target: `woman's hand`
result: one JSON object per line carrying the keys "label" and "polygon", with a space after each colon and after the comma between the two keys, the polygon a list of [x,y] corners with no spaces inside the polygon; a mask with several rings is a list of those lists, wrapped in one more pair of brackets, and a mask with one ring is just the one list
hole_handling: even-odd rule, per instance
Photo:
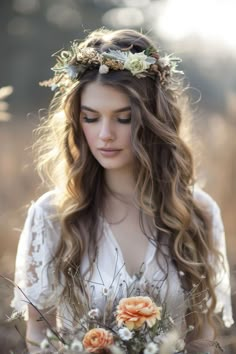
{"label": "woman's hand", "polygon": [[[29,352],[31,354],[41,353],[42,349],[40,348],[40,344],[46,336],[46,330],[48,327],[47,323],[42,319],[41,320],[40,315],[38,311],[30,305],[28,305],[29,317],[28,322],[27,320],[26,335],[26,341]],[[49,310],[47,309],[45,310],[40,310],[40,311],[50,324],[51,327],[54,328],[56,327],[56,314],[55,312],[48,314]]]}

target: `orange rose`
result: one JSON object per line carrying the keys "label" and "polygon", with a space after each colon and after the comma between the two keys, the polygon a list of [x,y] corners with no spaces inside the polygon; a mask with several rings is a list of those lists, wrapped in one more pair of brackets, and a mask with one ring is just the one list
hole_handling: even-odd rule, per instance
{"label": "orange rose", "polygon": [[149,328],[155,325],[156,321],[161,319],[161,307],[157,307],[155,303],[148,297],[137,296],[137,297],[124,298],[120,300],[119,304],[117,308],[117,315],[116,319],[118,323],[118,326],[125,325],[129,330],[138,329],[146,322]]}
{"label": "orange rose", "polygon": [[113,344],[113,337],[111,333],[101,328],[94,328],[85,334],[83,341],[83,344],[86,350],[86,351],[90,352],[99,353],[101,349],[105,348],[112,344]]}

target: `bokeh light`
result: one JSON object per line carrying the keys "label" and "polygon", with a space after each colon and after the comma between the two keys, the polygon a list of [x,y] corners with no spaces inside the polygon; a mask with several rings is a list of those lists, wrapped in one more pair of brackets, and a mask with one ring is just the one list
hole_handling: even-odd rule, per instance
{"label": "bokeh light", "polygon": [[51,23],[61,28],[68,30],[76,30],[79,26],[81,22],[81,18],[80,14],[78,10],[75,6],[71,7],[69,6],[65,3],[55,3],[48,7],[46,15],[47,20]]}
{"label": "bokeh light", "polygon": [[35,12],[39,9],[40,5],[40,1],[38,0],[14,0],[13,3],[13,9],[17,12],[24,14],[31,14]]}
{"label": "bokeh light", "polygon": [[168,0],[164,2],[157,2],[156,5],[159,10],[158,15],[158,21],[156,21],[156,31],[164,38],[168,40],[182,40],[191,36],[211,43],[213,47],[218,48],[219,52],[225,49],[232,50],[236,53],[236,23],[235,19],[236,7],[236,0],[206,0]]}
{"label": "bokeh light", "polygon": [[103,15],[102,20],[103,24],[107,26],[113,28],[132,27],[138,27],[143,25],[144,21],[144,17],[141,10],[140,9],[131,7],[132,8],[114,8],[109,10]]}

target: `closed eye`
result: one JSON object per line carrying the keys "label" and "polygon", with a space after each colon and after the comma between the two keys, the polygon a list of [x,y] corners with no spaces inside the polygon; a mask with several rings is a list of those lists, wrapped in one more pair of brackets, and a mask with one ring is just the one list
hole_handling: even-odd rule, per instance
{"label": "closed eye", "polygon": [[99,119],[97,118],[91,118],[84,116],[83,118],[82,116],[82,121],[84,121],[86,123],[92,123],[97,121]]}
{"label": "closed eye", "polygon": [[[83,116],[82,119],[82,121],[86,123],[90,123],[97,122],[98,120],[98,118],[93,118],[85,116]],[[129,124],[131,121],[131,117],[127,118],[117,118],[117,121],[122,124]]]}
{"label": "closed eye", "polygon": [[125,118],[117,118],[119,122],[123,124],[127,124],[131,123],[131,117],[127,118],[123,119]]}

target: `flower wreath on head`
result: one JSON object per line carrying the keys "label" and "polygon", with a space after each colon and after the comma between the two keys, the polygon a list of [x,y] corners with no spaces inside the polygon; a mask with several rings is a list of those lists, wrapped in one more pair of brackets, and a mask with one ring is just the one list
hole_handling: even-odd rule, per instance
{"label": "flower wreath on head", "polygon": [[129,50],[134,46],[120,50],[114,50],[108,49],[107,51],[100,53],[93,48],[88,47],[82,48],[78,42],[74,40],[69,51],[62,50],[52,55],[56,57],[56,64],[52,69],[54,72],[54,77],[48,80],[38,83],[42,86],[50,87],[53,91],[58,89],[62,93],[64,92],[80,79],[84,72],[90,69],[98,68],[99,74],[106,74],[111,70],[117,71],[120,70],[126,70],[130,71],[132,75],[141,78],[148,76],[153,77],[158,76],[162,86],[167,86],[174,73],[175,74],[183,74],[182,71],[177,70],[177,66],[181,59],[174,56],[172,54],[161,57],[155,48],[150,47],[141,52],[133,53]]}

